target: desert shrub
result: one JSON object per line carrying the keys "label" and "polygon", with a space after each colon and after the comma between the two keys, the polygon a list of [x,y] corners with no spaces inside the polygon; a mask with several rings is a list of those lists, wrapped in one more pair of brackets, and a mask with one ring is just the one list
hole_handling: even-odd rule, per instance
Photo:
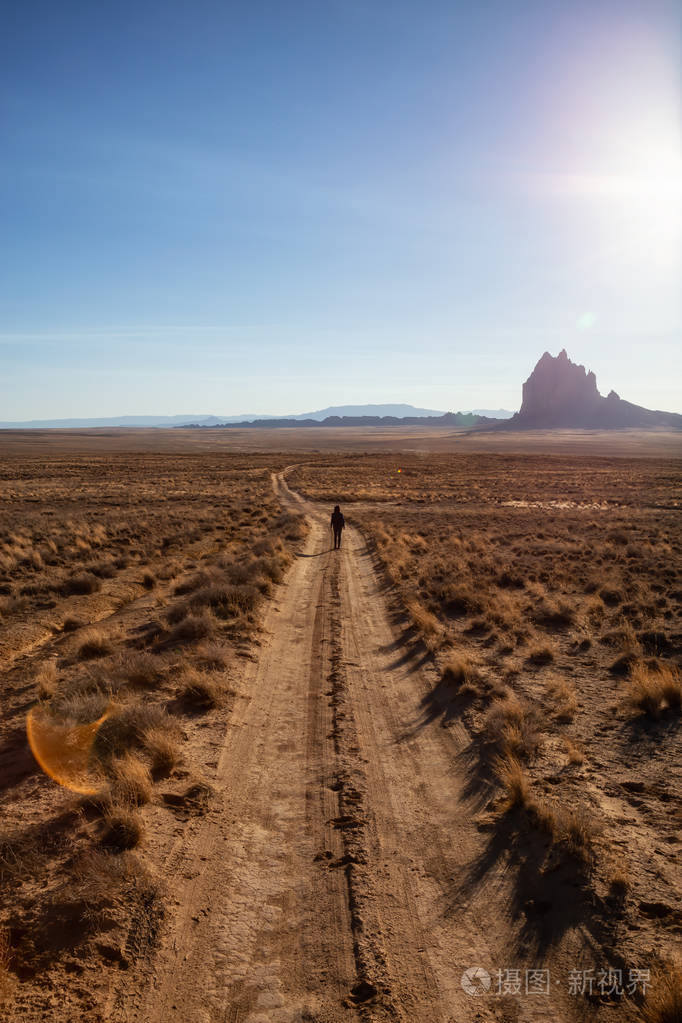
{"label": "desert shrub", "polygon": [[205,710],[218,706],[223,702],[228,692],[227,688],[221,681],[190,667],[186,673],[184,682],[178,694],[181,701],[192,709]]}
{"label": "desert shrub", "polygon": [[483,611],[484,605],[482,599],[469,588],[446,586],[441,589],[440,599],[445,612],[452,617],[463,617],[469,615],[479,614]]}
{"label": "desert shrub", "polygon": [[435,616],[421,604],[416,600],[413,599],[408,601],[407,606],[408,611],[413,622],[425,641],[432,640],[440,633],[441,629],[439,624]]}
{"label": "desert shrub", "polygon": [[141,688],[150,688],[158,686],[165,680],[165,664],[158,656],[146,651],[137,652],[124,654],[119,660],[115,670],[131,685]]}
{"label": "desert shrub", "polygon": [[81,620],[73,617],[68,617],[63,620],[62,629],[65,633],[76,631],[88,624]]}
{"label": "desert shrub", "polygon": [[507,754],[496,758],[493,762],[493,772],[497,780],[504,789],[506,796],[505,809],[511,809],[526,806],[529,800],[530,784],[527,774],[519,760],[513,754]]}
{"label": "desert shrub", "polygon": [[555,719],[558,723],[570,723],[573,719],[577,710],[577,701],[574,688],[567,682],[562,679],[555,679],[550,682],[549,688],[553,697],[556,702]]}
{"label": "desert shrub", "polygon": [[555,656],[554,651],[549,645],[543,645],[534,648],[530,652],[527,659],[527,663],[534,666],[539,667],[545,666],[553,662]]}
{"label": "desert shrub", "polygon": [[594,859],[594,842],[596,835],[596,829],[593,822],[582,808],[568,810],[560,804],[537,798],[529,800],[527,805],[528,821],[534,828],[547,834],[556,850],[585,867]]}
{"label": "desert shrub", "polygon": [[145,734],[152,728],[164,726],[167,716],[162,707],[152,704],[137,703],[123,708],[108,717],[98,730],[94,744],[95,754],[105,763],[124,756],[129,751],[143,747]]}
{"label": "desert shrub", "polygon": [[167,727],[156,726],[147,730],[143,738],[144,747],[149,755],[153,774],[158,777],[164,777],[170,774],[175,767],[182,761],[177,740],[173,731]]}
{"label": "desert shrub", "polygon": [[116,574],[116,567],[113,559],[109,559],[91,563],[87,565],[85,571],[101,579],[104,578],[113,578]]}
{"label": "desert shrub", "polygon": [[584,763],[585,757],[583,750],[572,741],[569,739],[565,739],[565,747],[569,764],[576,766],[582,765]]}
{"label": "desert shrub", "polygon": [[112,644],[106,636],[98,630],[91,630],[84,638],[78,648],[77,655],[79,660],[89,660],[103,657],[113,652],[113,648]]}
{"label": "desert shrub", "polygon": [[575,623],[576,615],[574,608],[565,603],[555,603],[545,600],[540,605],[533,613],[533,617],[536,624],[548,629],[554,629],[561,630],[566,629]]}
{"label": "desert shrub", "polygon": [[40,699],[48,699],[55,694],[57,687],[57,665],[55,660],[49,660],[42,663],[38,668],[34,677],[34,681],[38,688],[38,692]]}
{"label": "desert shrub", "polygon": [[631,885],[631,878],[624,867],[620,866],[613,871],[609,880],[609,895],[616,903],[623,903],[625,900]]}
{"label": "desert shrub", "polygon": [[497,577],[496,582],[499,587],[505,589],[522,589],[526,586],[524,579],[518,574],[509,570],[505,570]]}
{"label": "desert shrub", "polygon": [[628,650],[618,656],[610,665],[609,670],[612,674],[619,676],[625,676],[630,674],[637,663],[639,659],[638,654],[631,650]]}
{"label": "desert shrub", "polygon": [[174,595],[185,595],[191,593],[200,588],[211,584],[211,578],[207,572],[201,572],[183,580],[174,587]]}
{"label": "desert shrub", "polygon": [[494,700],[485,717],[483,724],[483,738],[491,754],[502,756],[511,755],[519,759],[528,759],[538,750],[539,738],[535,718],[529,707],[514,694],[506,690],[502,696]]}
{"label": "desert shrub", "polygon": [[171,626],[176,625],[185,619],[190,612],[190,604],[187,602],[180,602],[172,605],[165,613],[166,620]]}
{"label": "desert shrub", "polygon": [[135,806],[144,804],[150,801],[152,794],[151,780],[147,766],[137,757],[130,753],[126,753],[121,757],[111,760],[110,769],[112,779],[110,788],[111,798],[115,803],[127,806]]}
{"label": "desert shrub", "polygon": [[663,711],[667,710],[679,714],[682,704],[682,681],[679,671],[665,664],[654,668],[640,662],[632,669],[628,701],[632,711],[650,718],[658,718]]}
{"label": "desert shrub", "polygon": [[101,583],[99,579],[90,572],[82,572],[71,576],[64,580],[59,587],[61,594],[65,596],[72,595],[83,595],[95,593],[101,588]]}
{"label": "desert shrub", "polygon": [[210,637],[215,633],[216,625],[216,620],[208,613],[189,614],[180,621],[171,631],[168,638],[170,643],[187,642],[193,642]]}
{"label": "desert shrub", "polygon": [[139,845],[143,837],[144,831],[142,822],[138,814],[130,808],[118,806],[114,806],[107,810],[104,818],[105,826],[102,838],[103,845],[108,848],[121,851],[133,848]]}
{"label": "desert shrub", "polygon": [[229,650],[218,643],[213,643],[209,642],[200,644],[196,652],[197,664],[205,670],[216,671],[224,670],[229,663],[230,657]]}
{"label": "desert shrub", "polygon": [[255,609],[258,599],[258,592],[255,586],[246,584],[230,585],[215,585],[197,590],[189,602],[192,610],[198,610],[204,607],[209,607],[218,618],[228,619],[239,614],[247,614]]}
{"label": "desert shrub", "polygon": [[478,680],[478,671],[467,657],[463,656],[452,656],[445,664],[442,671],[442,680],[445,684],[454,688],[461,692],[464,687],[471,691],[475,691],[475,685]]}

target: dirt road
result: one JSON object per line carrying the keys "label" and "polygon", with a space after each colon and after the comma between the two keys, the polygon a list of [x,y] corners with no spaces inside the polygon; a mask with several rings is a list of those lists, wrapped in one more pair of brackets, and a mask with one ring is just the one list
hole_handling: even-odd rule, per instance
{"label": "dirt road", "polygon": [[[435,674],[416,648],[408,646],[392,623],[382,586],[360,533],[349,526],[340,551],[331,551],[327,513],[303,505],[312,527],[305,546],[266,615],[259,659],[248,664],[215,773],[216,805],[189,837],[179,838],[164,868],[175,899],[175,915],[166,923],[161,949],[146,977],[132,977],[112,995],[107,1018],[148,1023],[344,1021],[357,1020],[444,1023],[474,1020],[546,1020],[569,1018],[563,996],[468,994],[461,983],[464,969],[479,966],[491,970],[519,967],[524,951],[510,914],[511,884],[503,857],[486,864],[487,835],[476,824],[482,798],[472,791],[467,735],[434,700]],[[303,503],[279,476],[273,480],[284,502],[301,507]]]}

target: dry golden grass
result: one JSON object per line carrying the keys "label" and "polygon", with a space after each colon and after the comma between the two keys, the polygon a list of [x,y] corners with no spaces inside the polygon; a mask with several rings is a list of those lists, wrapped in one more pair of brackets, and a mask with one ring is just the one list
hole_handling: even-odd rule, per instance
{"label": "dry golden grass", "polygon": [[453,688],[460,694],[475,692],[478,679],[478,671],[469,658],[463,655],[453,655],[448,658],[442,669],[442,681],[447,685]]}
{"label": "dry golden grass", "polygon": [[178,739],[169,729],[157,726],[147,730],[144,734],[143,742],[151,763],[152,772],[155,777],[164,777],[170,774],[182,761],[182,756]]}
{"label": "dry golden grass", "polygon": [[634,713],[644,715],[649,718],[658,719],[665,710],[679,715],[682,705],[682,679],[679,670],[669,665],[657,665],[653,667],[638,662],[632,669],[627,700]]}
{"label": "dry golden grass", "polygon": [[144,826],[141,818],[137,812],[129,807],[113,806],[105,812],[104,819],[105,827],[102,838],[103,845],[107,848],[121,851],[137,847],[142,841],[144,834]]}
{"label": "dry golden grass", "polygon": [[535,647],[530,651],[527,658],[527,662],[533,666],[540,667],[547,665],[553,662],[555,658],[555,653],[553,647],[548,644]]}
{"label": "dry golden grass", "polygon": [[504,790],[506,797],[503,809],[512,809],[528,806],[530,791],[530,783],[527,773],[519,760],[512,753],[507,753],[503,756],[497,757],[493,762],[493,769],[494,775]]}
{"label": "dry golden grass", "polygon": [[682,963],[677,959],[664,968],[654,973],[643,1010],[643,1017],[646,1023],[682,1023]]}
{"label": "dry golden grass", "polygon": [[34,679],[37,686],[40,699],[45,700],[55,695],[57,688],[57,665],[56,660],[52,659],[38,666]]}
{"label": "dry golden grass", "polygon": [[90,660],[106,656],[114,651],[114,646],[109,638],[100,629],[92,629],[86,633],[77,650],[77,657],[81,660]]}
{"label": "dry golden grass", "polygon": [[584,750],[579,747],[570,738],[564,738],[564,745],[567,753],[568,763],[574,766],[579,766],[583,764],[585,760]]}
{"label": "dry golden grass", "polygon": [[11,953],[8,935],[4,929],[0,929],[0,1008],[8,1001],[12,994],[16,985],[16,978],[11,971]]}
{"label": "dry golden grass", "polygon": [[573,721],[578,708],[577,700],[574,686],[570,685],[565,679],[557,678],[549,681],[548,690],[556,703],[555,720],[560,724],[567,724]]}
{"label": "dry golden grass", "polygon": [[[111,782],[110,789],[111,799],[116,804],[132,806],[139,806],[150,802],[153,793],[152,782],[147,765],[137,756],[127,751],[123,756],[113,760],[110,765]],[[144,735],[149,736],[149,729]]]}
{"label": "dry golden grass", "polygon": [[231,692],[222,679],[205,672],[192,668],[188,668],[185,673],[183,683],[178,693],[179,699],[190,708],[198,710],[205,710],[215,707],[220,706]]}
{"label": "dry golden grass", "polygon": [[436,617],[416,600],[408,600],[407,604],[407,608],[411,618],[422,640],[429,649],[437,648],[439,639],[442,634],[442,630]]}
{"label": "dry golden grass", "polygon": [[494,699],[485,716],[482,725],[482,734],[493,755],[516,757],[528,761],[537,750],[539,739],[537,725],[531,707],[524,702],[512,691],[507,690]]}

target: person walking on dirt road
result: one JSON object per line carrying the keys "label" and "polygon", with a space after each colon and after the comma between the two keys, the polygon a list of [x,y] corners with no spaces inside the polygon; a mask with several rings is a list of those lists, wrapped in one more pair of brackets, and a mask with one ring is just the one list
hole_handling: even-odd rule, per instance
{"label": "person walking on dirt road", "polygon": [[334,537],[334,549],[340,548],[342,532],[345,526],[345,522],[343,514],[341,513],[339,505],[336,505],[331,516],[331,528],[333,529]]}

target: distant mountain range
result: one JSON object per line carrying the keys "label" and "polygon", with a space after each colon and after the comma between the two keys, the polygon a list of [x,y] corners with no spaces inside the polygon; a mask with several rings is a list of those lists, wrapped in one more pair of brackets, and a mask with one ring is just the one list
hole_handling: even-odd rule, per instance
{"label": "distant mountain range", "polygon": [[682,430],[682,415],[644,408],[622,399],[612,390],[605,398],[598,392],[595,374],[570,360],[564,349],[555,357],[545,351],[522,388],[522,406],[517,414],[504,410],[475,409],[470,412],[444,412],[419,408],[404,403],[332,406],[313,412],[281,417],[270,415],[246,415],[222,417],[213,415],[129,416],[92,419],[35,420],[28,422],[0,422],[1,429],[74,429],[130,427],[185,427],[204,428],[229,427],[260,428],[352,426],[356,427],[427,426],[489,430],[510,430],[572,428],[580,429],[663,428]]}
{"label": "distant mountain range", "polygon": [[[133,428],[166,428],[192,425],[206,427],[269,420],[275,421],[283,418],[272,415],[260,414],[245,414],[234,416],[199,415],[155,416],[147,415],[94,418],[80,418],[0,422],[0,429],[75,429],[128,427]],[[366,405],[347,405],[330,407],[313,412],[285,416],[287,422],[314,420],[319,423],[331,417],[376,417],[415,418],[440,417],[446,414],[441,411],[417,408],[408,404],[370,404]],[[473,415],[483,415],[494,418],[509,418],[514,414],[506,410],[473,410]]]}
{"label": "distant mountain range", "polygon": [[320,427],[367,427],[442,426],[455,428],[472,427],[495,423],[501,421],[484,418],[474,413],[449,412],[436,416],[389,416],[369,415],[347,416],[328,416],[322,420],[293,418],[273,419],[260,419],[244,423],[229,423],[219,424],[217,428],[244,428],[253,429],[262,428],[266,429]]}

